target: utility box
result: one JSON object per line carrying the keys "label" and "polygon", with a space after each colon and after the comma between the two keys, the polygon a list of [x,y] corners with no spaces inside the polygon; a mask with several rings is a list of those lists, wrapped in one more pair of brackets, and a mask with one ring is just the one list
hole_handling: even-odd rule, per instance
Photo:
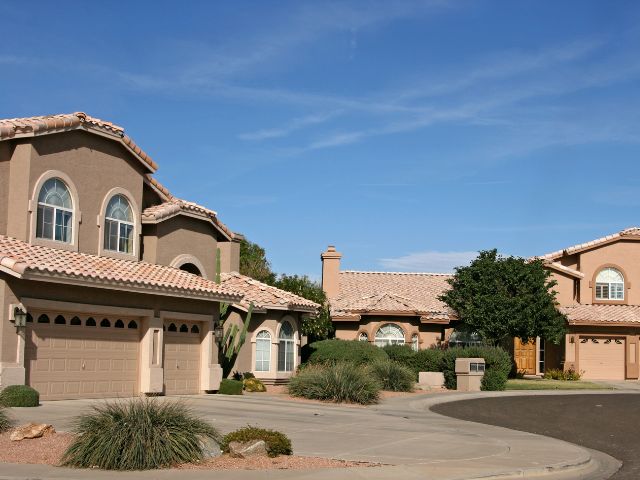
{"label": "utility box", "polygon": [[473,391],[481,391],[481,383],[485,370],[485,360],[482,358],[457,358],[455,365],[455,372],[457,376],[457,390],[470,392]]}

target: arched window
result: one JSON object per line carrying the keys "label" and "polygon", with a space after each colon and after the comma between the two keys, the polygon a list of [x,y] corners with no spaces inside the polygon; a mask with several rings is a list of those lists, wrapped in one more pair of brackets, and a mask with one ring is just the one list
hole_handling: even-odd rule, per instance
{"label": "arched window", "polygon": [[265,330],[261,330],[256,336],[256,354],[255,371],[262,372],[266,372],[270,371],[271,345],[271,336],[269,332]]}
{"label": "arched window", "polygon": [[358,340],[364,342],[368,342],[368,336],[366,332],[361,332],[358,337]]}
{"label": "arched window", "polygon": [[96,322],[94,318],[90,317],[86,320],[85,325],[85,326],[90,327],[94,327],[96,326]]}
{"label": "arched window", "polygon": [[106,318],[102,320],[100,324],[100,327],[110,327],[111,325],[110,321]]}
{"label": "arched window", "polygon": [[49,318],[46,314],[43,314],[38,317],[37,323],[50,323],[50,319]]}
{"label": "arched window", "polygon": [[387,324],[378,329],[375,335],[375,345],[382,347],[389,345],[397,344],[402,345],[405,343],[404,333],[402,329],[397,325],[393,324]]}
{"label": "arched window", "polygon": [[598,274],[596,278],[596,286],[595,295],[597,300],[624,300],[624,277],[616,268],[603,268]]}
{"label": "arched window", "polygon": [[72,199],[68,188],[64,182],[58,178],[50,178],[43,185],[39,193],[38,198],[36,232],[36,237],[68,243],[71,243],[72,239],[73,207]]}
{"label": "arched window", "polygon": [[194,334],[200,333],[199,327],[198,326],[194,324],[191,328],[191,333],[196,333]]}
{"label": "arched window", "polygon": [[81,325],[81,321],[79,317],[75,316],[70,320],[70,325],[77,326]]}
{"label": "arched window", "polygon": [[134,219],[132,210],[129,202],[123,195],[117,194],[112,197],[107,206],[105,216],[104,243],[104,249],[124,253],[133,253],[134,225]]}
{"label": "arched window", "polygon": [[62,325],[66,324],[66,320],[64,316],[60,315],[58,315],[54,320],[54,324],[61,325]]}
{"label": "arched window", "polygon": [[124,328],[124,322],[121,320],[119,319],[115,322],[114,327],[117,328]]}
{"label": "arched window", "polygon": [[133,320],[131,320],[128,324],[127,328],[132,329],[137,329],[137,323]]}
{"label": "arched window", "polygon": [[167,331],[168,330],[170,332],[177,332],[177,328],[175,324],[173,323],[171,323],[168,327]]}
{"label": "arched window", "polygon": [[412,350],[417,352],[419,349],[419,335],[417,334],[413,334],[411,340],[411,344]]}
{"label": "arched window", "polygon": [[198,276],[202,276],[202,273],[198,267],[192,263],[185,263],[179,267],[179,269]]}
{"label": "arched window", "polygon": [[293,371],[294,365],[294,351],[295,347],[294,338],[294,332],[290,322],[284,321],[281,326],[279,335],[278,364],[278,371],[287,372]]}
{"label": "arched window", "polygon": [[29,313],[27,313],[26,322],[29,323],[33,323],[33,316]]}
{"label": "arched window", "polygon": [[179,331],[182,333],[187,333],[189,332],[189,328],[188,327],[186,324],[182,324],[180,327]]}

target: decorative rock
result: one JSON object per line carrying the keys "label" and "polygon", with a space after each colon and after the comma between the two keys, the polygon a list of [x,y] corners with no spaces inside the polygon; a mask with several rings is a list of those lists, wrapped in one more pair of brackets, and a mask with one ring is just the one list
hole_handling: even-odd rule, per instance
{"label": "decorative rock", "polygon": [[10,438],[11,441],[20,441],[24,439],[32,439],[41,437],[44,435],[49,435],[55,433],[55,430],[52,425],[48,424],[39,424],[31,423],[18,427],[11,433]]}
{"label": "decorative rock", "polygon": [[231,456],[237,458],[245,458],[259,456],[266,456],[268,455],[266,447],[266,443],[262,440],[253,440],[246,442],[233,442],[229,443],[229,451]]}
{"label": "decorative rock", "polygon": [[221,451],[218,443],[208,437],[200,440],[202,452],[204,458],[213,458],[217,457],[221,455]]}

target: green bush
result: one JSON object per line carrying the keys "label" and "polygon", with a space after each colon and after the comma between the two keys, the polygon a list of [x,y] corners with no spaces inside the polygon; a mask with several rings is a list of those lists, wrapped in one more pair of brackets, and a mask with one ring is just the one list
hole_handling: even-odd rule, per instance
{"label": "green bush", "polygon": [[143,470],[169,467],[179,464],[199,461],[203,458],[202,446],[205,441],[212,440],[219,444],[220,435],[213,426],[197,417],[182,403],[139,398],[120,402],[108,402],[93,406],[92,411],[77,417],[73,431],[78,435],[62,457],[62,465],[83,468],[99,468],[109,470]]}
{"label": "green bush", "polygon": [[0,393],[0,405],[8,407],[35,407],[39,405],[39,392],[31,387],[24,385],[11,385],[3,389]]}
{"label": "green bush", "polygon": [[428,349],[419,350],[415,355],[412,365],[416,374],[419,372],[441,372],[443,368],[442,364],[443,362],[444,350],[433,348]]}
{"label": "green bush", "polygon": [[382,387],[383,390],[394,391],[409,392],[413,391],[415,380],[415,373],[411,368],[396,361],[390,360],[378,360],[371,365],[371,371]]}
{"label": "green bush", "polygon": [[[455,362],[456,358],[485,358],[485,375],[492,370],[498,373],[488,373],[491,378],[488,382],[487,387],[506,385],[506,381],[512,368],[512,360],[508,352],[499,347],[490,347],[486,346],[478,347],[473,346],[464,348],[460,347],[449,348],[443,351],[442,366],[442,370],[445,380],[445,385],[447,389],[456,389],[457,384],[457,380],[455,372]],[[504,384],[500,381],[496,379],[496,375],[504,378]]]}
{"label": "green bush", "polygon": [[0,432],[2,432],[6,431],[13,425],[13,421],[12,420],[9,416],[7,412],[5,407],[0,407]]}
{"label": "green bush", "polygon": [[266,392],[266,387],[263,382],[255,378],[248,378],[243,381],[244,386],[244,390],[251,392]]}
{"label": "green bush", "polygon": [[355,340],[351,341],[332,339],[315,342],[309,346],[312,351],[309,357],[308,363],[316,364],[350,362],[358,365],[369,364],[375,361],[389,358],[386,352],[381,348],[369,343]]}
{"label": "green bush", "polygon": [[251,372],[244,372],[242,377],[244,381],[245,380],[252,379],[256,378],[254,374]]}
{"label": "green bush", "polygon": [[363,365],[357,365],[347,362],[335,364],[308,365],[296,375],[291,378],[288,387],[289,393],[293,396],[326,401],[366,404],[377,403],[381,386],[375,378],[369,368]]}
{"label": "green bush", "polygon": [[227,379],[222,379],[218,392],[219,394],[232,395],[242,395],[244,386],[243,381],[239,380]]}
{"label": "green bush", "polygon": [[489,369],[491,370],[486,370],[481,381],[481,390],[486,391],[500,391],[505,390],[507,381],[507,377],[503,373],[498,370],[494,369]]}
{"label": "green bush", "polygon": [[229,444],[234,441],[243,443],[254,440],[262,440],[265,442],[267,451],[269,457],[275,457],[279,455],[292,455],[292,445],[290,439],[284,434],[275,430],[264,429],[252,426],[248,426],[231,432],[223,437],[220,446],[222,451],[228,453],[229,451]]}
{"label": "green bush", "polygon": [[412,367],[416,353],[409,345],[403,345],[393,344],[384,346],[383,349],[391,360],[398,362],[404,365]]}

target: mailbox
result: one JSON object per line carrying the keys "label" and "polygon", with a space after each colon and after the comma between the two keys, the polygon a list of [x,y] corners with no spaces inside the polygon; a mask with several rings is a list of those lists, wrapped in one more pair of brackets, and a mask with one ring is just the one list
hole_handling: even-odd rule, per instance
{"label": "mailbox", "polygon": [[485,360],[482,358],[457,358],[455,365],[455,372],[457,376],[457,391],[481,391],[481,383],[485,370]]}

